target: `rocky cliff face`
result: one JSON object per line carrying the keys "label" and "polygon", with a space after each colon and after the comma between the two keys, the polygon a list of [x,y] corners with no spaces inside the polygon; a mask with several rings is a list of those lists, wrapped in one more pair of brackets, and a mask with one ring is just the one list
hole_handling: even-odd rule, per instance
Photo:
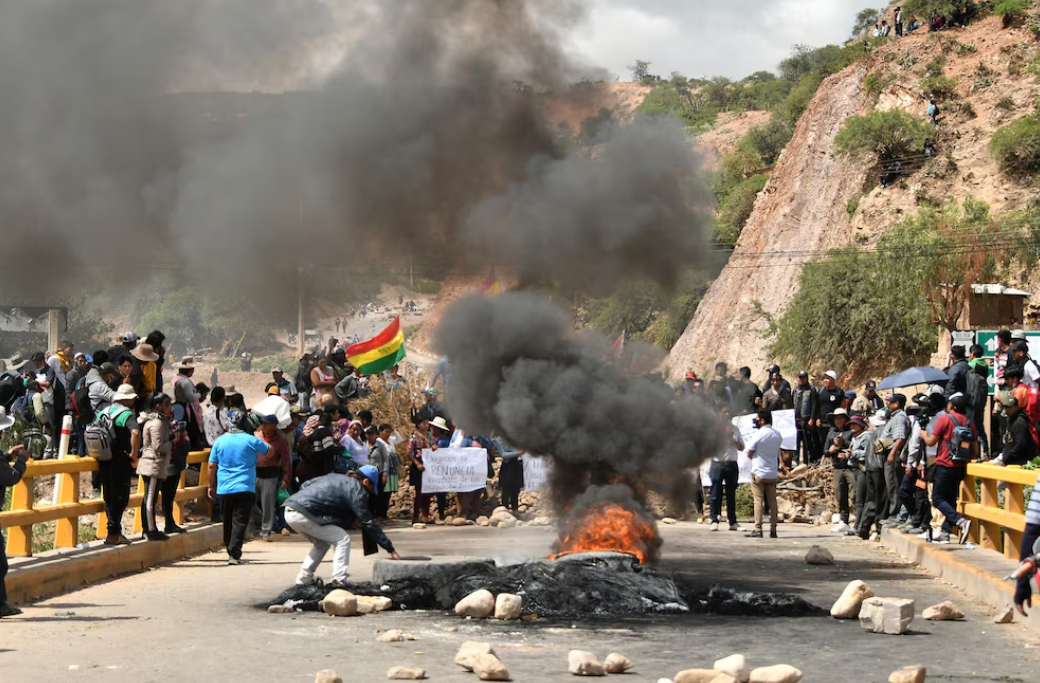
{"label": "rocky cliff face", "polygon": [[740,238],[729,263],[712,286],[693,319],[666,361],[674,378],[691,369],[704,371],[720,359],[732,364],[751,366],[756,374],[767,361],[765,351],[768,323],[763,314],[779,316],[797,290],[797,279],[807,251],[825,250],[848,243],[852,234],[844,203],[864,184],[864,169],[836,160],[833,150],[834,138],[848,117],[860,111],[865,66],[856,64],[824,81],[798,125],[792,140],[782,154]]}
{"label": "rocky cliff face", "polygon": [[[795,294],[802,263],[826,249],[851,244],[870,245],[918,208],[977,198],[989,203],[994,214],[1023,208],[1037,193],[1002,176],[987,149],[994,130],[1033,111],[1040,87],[1025,67],[1036,57],[1036,42],[1027,28],[1002,29],[1000,18],[993,16],[963,28],[932,34],[922,32],[884,45],[869,57],[825,81],[807,109],[757,203],[728,266],[715,282],[666,362],[673,378],[691,368],[702,372],[721,359],[733,366],[748,365],[758,377],[767,363],[768,316],[780,317]],[[945,76],[958,80],[952,99],[942,104],[943,116],[936,131],[937,156],[895,186],[862,191],[873,161],[847,162],[834,158],[833,141],[848,116],[897,108],[924,119],[928,94],[920,89],[925,65],[941,57]],[[1021,272],[1010,282],[1040,293],[1040,274]],[[864,95],[863,84],[868,73],[884,86],[874,98]],[[852,197],[859,198],[857,209],[851,217],[845,208]]]}

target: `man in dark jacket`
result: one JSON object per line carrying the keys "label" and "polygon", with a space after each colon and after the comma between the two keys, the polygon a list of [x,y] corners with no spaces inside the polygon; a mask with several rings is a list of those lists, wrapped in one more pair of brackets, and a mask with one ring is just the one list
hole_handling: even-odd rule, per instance
{"label": "man in dark jacket", "polygon": [[764,392],[763,397],[764,406],[766,410],[773,411],[786,410],[794,408],[794,402],[791,390],[788,382],[778,373],[774,373],[770,378],[769,388]]}
{"label": "man in dark jacket", "polygon": [[[5,500],[7,487],[16,485],[21,479],[26,469],[25,455],[21,446],[15,446],[5,453],[0,464],[0,501]],[[21,610],[8,606],[5,580],[8,569],[5,544],[2,534],[0,534],[0,617],[6,617],[21,614]],[[0,406],[0,433],[14,425],[15,420],[8,416],[4,408]]]}
{"label": "man in dark jacket", "polygon": [[964,346],[960,345],[954,345],[951,349],[950,354],[953,362],[945,371],[949,379],[945,387],[945,398],[949,398],[956,393],[967,395],[967,380],[970,370],[967,360]]}
{"label": "man in dark jacket", "polygon": [[849,530],[850,508],[849,504],[850,492],[854,490],[856,484],[853,472],[849,465],[849,457],[851,453],[852,433],[848,425],[849,416],[844,408],[839,408],[831,414],[829,420],[831,427],[824,443],[824,453],[831,458],[834,468],[833,480],[835,492],[837,496],[841,521],[832,531],[836,533],[843,533]]}
{"label": "man in dark jacket", "polygon": [[330,584],[343,584],[348,578],[351,541],[348,531],[356,521],[361,524],[362,533],[389,552],[394,561],[402,559],[375,519],[370,508],[369,496],[376,488],[379,477],[378,468],[367,464],[357,471],[344,474],[331,474],[309,481],[285,502],[285,518],[290,527],[313,544],[304,560],[296,580],[296,585],[309,585],[316,582],[315,572],[330,548],[334,546],[333,569]]}
{"label": "man in dark jacket", "polygon": [[801,453],[802,463],[807,465],[819,459],[818,437],[815,428],[819,415],[819,395],[810,382],[808,373],[803,370],[798,373],[797,383],[792,393],[794,404],[799,446]]}
{"label": "man in dark jacket", "polygon": [[1008,425],[1004,437],[1004,445],[1001,458],[1005,465],[1024,465],[1036,457],[1037,451],[1036,437],[1023,408],[1019,406],[1016,398],[1012,395],[1003,406],[1008,418]]}
{"label": "man in dark jacket", "polygon": [[844,390],[837,385],[838,374],[832,370],[828,370],[824,375],[824,385],[818,389],[819,401],[819,410],[816,428],[819,441],[819,453],[812,464],[817,464],[826,448],[826,438],[830,428],[828,419],[833,412],[842,406],[845,396]]}

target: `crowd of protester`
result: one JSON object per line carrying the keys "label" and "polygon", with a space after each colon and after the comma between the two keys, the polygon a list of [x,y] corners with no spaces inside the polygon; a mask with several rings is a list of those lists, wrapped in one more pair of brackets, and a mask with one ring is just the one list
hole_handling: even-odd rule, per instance
{"label": "crowd of protester", "polygon": [[[755,528],[748,536],[762,537],[764,513],[770,512],[771,536],[776,538],[776,485],[797,467],[813,469],[827,462],[833,470],[834,505],[839,519],[831,531],[867,539],[888,526],[936,543],[965,542],[970,534],[971,520],[959,514],[957,506],[960,485],[972,460],[1004,465],[1024,465],[1037,457],[1040,450],[1037,428],[1040,418],[1040,364],[1031,358],[1024,334],[1001,330],[996,337],[995,368],[991,368],[980,345],[952,347],[945,380],[925,387],[925,391],[909,396],[901,388],[880,394],[876,380],[866,381],[861,391],[842,389],[837,372],[827,370],[816,385],[806,371],[799,372],[793,385],[783,376],[778,365],[766,367],[768,378],[761,387],[751,381],[751,369],[744,366],[731,375],[727,364],[719,362],[707,384],[691,371],[677,390],[679,396],[692,398],[715,408],[729,437],[729,447],[709,464],[711,529],[719,529],[725,499],[730,530],[738,530],[735,499],[740,457],[751,457]],[[793,409],[798,450],[783,450],[783,439],[773,425],[773,412]],[[733,426],[732,417],[753,414],[755,427],[747,444]],[[704,494],[697,485],[692,504],[700,511]],[[933,531],[933,509],[942,515],[942,526]],[[988,385],[992,369],[996,384],[992,399]]]}

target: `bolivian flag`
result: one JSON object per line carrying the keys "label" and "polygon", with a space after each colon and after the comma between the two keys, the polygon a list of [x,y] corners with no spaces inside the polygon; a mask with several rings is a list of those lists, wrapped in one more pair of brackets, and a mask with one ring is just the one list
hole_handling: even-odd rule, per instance
{"label": "bolivian flag", "polygon": [[374,338],[350,346],[346,351],[347,359],[350,363],[360,370],[363,375],[373,375],[388,370],[406,357],[403,332],[400,326],[400,317],[398,317],[384,330]]}

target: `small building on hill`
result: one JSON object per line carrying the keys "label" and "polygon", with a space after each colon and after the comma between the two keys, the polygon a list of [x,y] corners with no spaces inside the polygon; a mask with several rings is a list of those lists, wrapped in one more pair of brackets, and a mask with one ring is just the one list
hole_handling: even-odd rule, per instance
{"label": "small building on hill", "polygon": [[1000,329],[1021,326],[1024,320],[1024,309],[1026,300],[1032,293],[998,284],[975,284],[971,286],[966,315],[968,328]]}

